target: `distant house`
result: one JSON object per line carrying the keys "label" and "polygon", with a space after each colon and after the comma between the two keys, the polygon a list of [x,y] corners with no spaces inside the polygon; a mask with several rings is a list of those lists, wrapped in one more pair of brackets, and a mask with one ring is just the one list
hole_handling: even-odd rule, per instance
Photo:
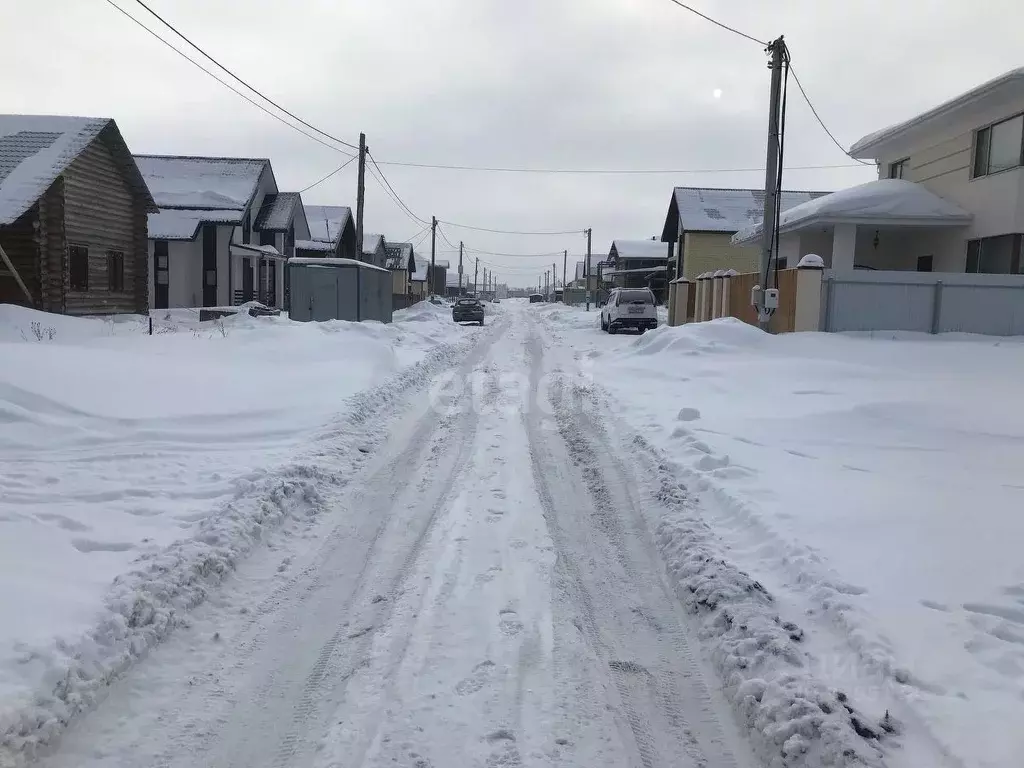
{"label": "distant house", "polygon": [[296,241],[296,255],[309,258],[324,257],[344,258],[358,260],[355,225],[354,219],[350,208],[345,206],[303,205],[310,232],[309,240]]}
{"label": "distant house", "polygon": [[[603,263],[607,258],[605,255],[595,254],[590,255],[589,281],[591,290],[597,290],[599,283],[599,275],[603,268]],[[586,290],[587,284],[586,276],[587,258],[585,254],[582,260],[576,262],[575,267],[575,275],[573,283],[573,287]]]}
{"label": "distant house", "polygon": [[5,115],[0,116],[0,245],[11,264],[0,258],[0,302],[29,305],[45,311],[78,315],[145,312],[147,308],[147,214],[156,211],[156,204],[114,121],[106,118]]}
{"label": "distant house", "polygon": [[606,260],[607,264],[602,266],[601,273],[602,281],[616,287],[633,288],[650,287],[662,299],[665,290],[668,256],[668,246],[660,241],[652,240],[614,240]]}
{"label": "distant house", "polygon": [[427,286],[429,267],[429,261],[423,257],[415,261],[415,270],[410,279],[412,303],[426,299],[428,295],[427,290]]}
{"label": "distant house", "polygon": [[[681,275],[692,281],[699,275],[709,272],[732,269],[740,273],[758,271],[760,249],[758,245],[738,246],[731,243],[732,235],[761,220],[764,212],[764,191],[757,189],[726,189],[691,187],[677,187],[673,191],[661,239],[672,246],[671,258],[673,276],[680,276],[678,261],[682,263]],[[820,191],[782,191],[781,207],[783,211],[828,194]]]}
{"label": "distant house", "polygon": [[449,268],[449,261],[435,258],[434,262],[431,268],[432,273],[429,277],[429,291],[431,295],[445,296],[448,282],[447,277],[447,272]]}
{"label": "distant house", "polygon": [[372,234],[364,233],[363,240],[362,253],[359,260],[381,268],[386,268],[387,254],[384,237],[379,234]]}
{"label": "distant house", "polygon": [[294,252],[293,242],[309,232],[298,193],[279,193],[269,159],[143,155],[135,158],[160,210],[149,217],[150,256],[154,265],[150,282],[150,304],[151,308],[230,306],[257,299],[270,306],[285,305],[284,263]]}
{"label": "distant house", "polygon": [[392,273],[393,280],[392,301],[394,309],[400,309],[409,306],[413,301],[412,281],[415,274],[417,265],[413,245],[409,243],[396,243],[386,242],[387,261],[386,266]]}

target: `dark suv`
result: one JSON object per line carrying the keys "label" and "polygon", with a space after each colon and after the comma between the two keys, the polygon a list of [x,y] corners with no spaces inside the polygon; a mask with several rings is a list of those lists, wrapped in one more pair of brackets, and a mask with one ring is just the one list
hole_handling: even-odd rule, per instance
{"label": "dark suv", "polygon": [[452,310],[453,321],[460,323],[463,322],[475,322],[482,326],[484,325],[484,308],[482,303],[479,299],[471,297],[463,297],[456,300]]}

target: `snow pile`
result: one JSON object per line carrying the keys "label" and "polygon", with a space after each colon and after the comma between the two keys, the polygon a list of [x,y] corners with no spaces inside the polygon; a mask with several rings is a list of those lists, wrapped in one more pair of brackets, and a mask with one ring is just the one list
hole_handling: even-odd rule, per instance
{"label": "snow pile", "polygon": [[161,312],[151,337],[147,318],[85,319],[54,316],[4,305],[0,309],[0,424],[0,615],[19,618],[0,623],[0,766],[31,753],[58,733],[73,715],[90,706],[100,690],[177,624],[267,531],[288,516],[315,515],[323,509],[325,494],[342,484],[382,438],[380,418],[399,409],[411,391],[463,357],[476,335],[437,320],[384,324],[294,323],[282,318],[239,316],[201,324],[187,311]]}
{"label": "snow pile", "polygon": [[[654,448],[670,474],[685,485],[693,505],[675,510],[658,532],[680,586],[700,591],[722,583],[730,617],[757,607],[801,629],[802,641],[789,640],[781,625],[740,621],[753,634],[742,654],[757,663],[769,638],[779,641],[779,675],[789,666],[807,688],[806,699],[817,705],[820,691],[843,692],[862,723],[877,728],[888,712],[901,732],[879,738],[888,765],[953,764],[981,768],[1012,765],[1024,751],[1024,736],[1012,725],[1024,718],[1024,576],[1020,554],[1024,533],[1019,456],[1024,437],[1024,412],[1018,407],[1024,371],[1024,342],[960,335],[876,334],[872,337],[826,334],[767,336],[739,322],[725,320],[654,331],[639,337],[610,337],[580,320],[552,320],[552,326],[588,361],[621,417]],[[708,632],[724,628],[721,604],[714,612],[698,605]],[[733,663],[725,632],[715,654],[723,672]],[[762,585],[765,594],[744,588],[744,579]]]}

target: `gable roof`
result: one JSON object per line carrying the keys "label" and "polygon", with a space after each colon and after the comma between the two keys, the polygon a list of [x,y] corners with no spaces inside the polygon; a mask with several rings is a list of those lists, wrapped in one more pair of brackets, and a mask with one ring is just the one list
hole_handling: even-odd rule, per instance
{"label": "gable roof", "polygon": [[388,269],[397,270],[409,270],[412,263],[412,270],[415,270],[415,260],[413,247],[411,243],[394,243],[385,241],[385,248],[387,257],[387,261],[386,265]]}
{"label": "gable roof", "polygon": [[446,270],[450,268],[450,264],[448,260],[443,260],[435,258],[434,262],[435,268],[443,269]]}
{"label": "gable roof", "polygon": [[429,269],[430,265],[428,260],[424,259],[415,262],[415,270],[411,280],[418,282],[425,282],[428,278]]}
{"label": "gable roof", "polygon": [[350,208],[346,206],[314,205],[303,204],[303,206],[309,227],[311,240],[335,243],[348,224],[352,219],[352,213]]}
{"label": "gable roof", "polygon": [[920,128],[926,128],[936,121],[947,122],[970,109],[983,108],[989,103],[1000,103],[1008,98],[1020,97],[1024,92],[1024,68],[1018,68],[1005,73],[933,108],[909,119],[866,135],[851,146],[850,155],[855,158],[866,159],[875,159],[874,150],[883,143],[894,139],[898,139]]}
{"label": "gable roof", "polygon": [[371,255],[376,254],[378,250],[383,247],[385,242],[383,236],[384,235],[373,233],[363,233],[363,245],[362,250],[364,254]]}
{"label": "gable roof", "polygon": [[205,210],[246,210],[254,196],[260,177],[271,161],[266,159],[149,155],[136,155],[135,159],[158,206],[165,208]]}
{"label": "gable roof", "polygon": [[301,200],[300,194],[296,192],[285,192],[265,195],[259,212],[256,217],[253,228],[257,231],[286,231],[292,223],[296,208],[300,206]]}
{"label": "gable roof", "polygon": [[[672,226],[678,216],[679,230],[683,232],[711,232],[734,233],[763,219],[765,194],[763,189],[745,189],[686,187],[675,187],[661,240],[673,243],[676,239],[676,231]],[[800,191],[782,190],[781,209],[786,210],[830,193],[823,191]]]}
{"label": "gable roof", "polygon": [[614,253],[620,259],[667,259],[667,249],[666,244],[658,240],[614,240],[610,253]]}
{"label": "gable roof", "polygon": [[0,115],[0,225],[12,223],[30,208],[85,149],[98,139],[106,143],[118,165],[125,171],[127,182],[136,194],[144,198],[148,210],[155,210],[153,199],[113,119],[62,116]]}

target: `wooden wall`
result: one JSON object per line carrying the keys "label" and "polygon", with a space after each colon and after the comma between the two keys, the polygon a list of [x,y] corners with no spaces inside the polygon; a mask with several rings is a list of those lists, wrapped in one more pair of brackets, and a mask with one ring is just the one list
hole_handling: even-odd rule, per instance
{"label": "wooden wall", "polygon": [[[770,330],[775,333],[793,332],[795,325],[797,280],[798,269],[789,269],[778,272],[778,286],[780,290],[780,305],[771,321]],[[729,315],[752,325],[758,325],[757,313],[750,301],[752,287],[760,283],[760,275],[756,272],[736,275],[729,279]]]}

